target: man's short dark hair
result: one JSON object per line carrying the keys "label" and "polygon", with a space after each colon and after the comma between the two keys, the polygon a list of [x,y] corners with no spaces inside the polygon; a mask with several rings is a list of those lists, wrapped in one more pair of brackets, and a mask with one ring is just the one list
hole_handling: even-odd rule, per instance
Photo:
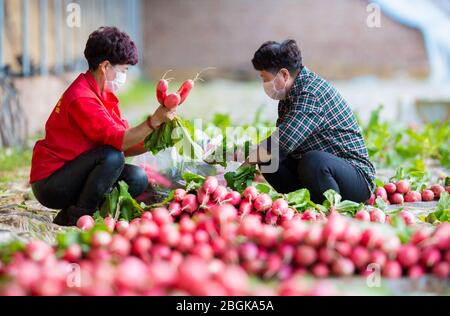
{"label": "man's short dark hair", "polygon": [[268,71],[275,75],[280,69],[285,68],[292,74],[299,72],[303,68],[301,52],[297,45],[296,40],[289,39],[280,43],[273,41],[267,41],[256,51],[252,60],[252,63],[255,69],[259,71]]}
{"label": "man's short dark hair", "polygon": [[138,63],[138,54],[136,46],[127,33],[121,31],[115,27],[100,27],[90,35],[85,48],[84,55],[87,60],[90,70],[96,70],[103,61],[107,60],[114,65],[134,65]]}

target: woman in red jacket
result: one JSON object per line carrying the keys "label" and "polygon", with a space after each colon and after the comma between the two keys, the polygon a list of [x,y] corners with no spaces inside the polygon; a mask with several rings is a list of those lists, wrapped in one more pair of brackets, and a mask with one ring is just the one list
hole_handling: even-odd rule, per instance
{"label": "woman in red jacket", "polygon": [[37,142],[34,148],[30,178],[34,195],[40,203],[49,208],[62,209],[54,220],[55,225],[74,226],[81,215],[92,215],[99,206],[104,196],[122,179],[128,184],[130,193],[134,198],[146,190],[148,183],[146,173],[137,166],[125,164],[125,157],[144,153],[143,140],[162,123],[173,119],[174,113],[161,106],[143,123],[131,129],[128,124],[121,116],[116,91],[125,83],[128,66],[137,64],[138,59],[136,46],[129,36],[114,27],[103,27],[90,34],[84,53],[90,69],[77,78],[63,94],[47,121],[45,138]]}

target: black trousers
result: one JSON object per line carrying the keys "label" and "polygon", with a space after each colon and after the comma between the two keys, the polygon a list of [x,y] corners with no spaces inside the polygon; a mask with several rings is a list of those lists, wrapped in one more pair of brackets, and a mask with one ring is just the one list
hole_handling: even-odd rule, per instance
{"label": "black trousers", "polygon": [[363,175],[355,167],[345,160],[326,152],[318,151],[310,151],[305,154],[299,159],[295,159],[289,156],[281,156],[278,170],[274,173],[263,173],[264,178],[270,183],[274,189],[280,193],[287,193],[304,188],[308,189],[311,194],[311,199],[316,203],[321,203],[325,200],[323,193],[328,190],[332,189],[340,194],[344,200],[350,200],[356,202],[366,202],[370,197],[371,193]]}
{"label": "black trousers", "polygon": [[110,146],[104,145],[84,153],[58,170],[49,177],[32,184],[32,190],[37,200],[43,205],[52,209],[62,209],[73,206],[89,210],[95,210],[103,200],[104,195],[108,192],[121,180],[125,181],[129,187],[129,193],[134,197],[138,196],[146,190],[148,185],[147,175],[143,169],[137,166],[126,164],[124,154]]}

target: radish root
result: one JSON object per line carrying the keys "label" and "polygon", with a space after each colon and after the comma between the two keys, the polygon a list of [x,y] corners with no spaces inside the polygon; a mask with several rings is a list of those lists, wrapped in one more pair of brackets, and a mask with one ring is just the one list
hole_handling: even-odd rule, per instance
{"label": "radish root", "polygon": [[203,69],[202,69],[199,73],[198,72],[193,80],[194,82],[198,81],[198,80],[203,82],[204,81],[200,76],[202,73],[208,70],[216,69],[216,67],[207,67]]}
{"label": "radish root", "polygon": [[[165,79],[165,77],[166,75],[172,71],[174,70],[170,69],[166,71],[163,75],[161,79]],[[166,79],[167,80],[171,80],[174,78],[168,78],[170,79]]]}

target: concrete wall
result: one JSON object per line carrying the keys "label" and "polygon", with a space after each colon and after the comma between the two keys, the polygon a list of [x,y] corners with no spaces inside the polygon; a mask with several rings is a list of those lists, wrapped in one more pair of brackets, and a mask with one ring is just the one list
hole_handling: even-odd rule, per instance
{"label": "concrete wall", "polygon": [[416,77],[425,77],[428,73],[428,64],[422,36],[418,31],[405,27],[382,15],[382,28],[368,28],[366,25],[368,1],[364,0],[212,0],[144,0],[144,65],[146,74],[156,77],[169,68],[177,69],[181,73],[191,73],[206,66],[215,66],[222,75],[245,76],[252,75],[250,61],[256,49],[266,40],[281,40],[292,37],[297,40],[303,52],[305,63],[318,72],[328,77],[336,79],[345,79],[354,76],[373,74],[384,77],[404,73]]}

